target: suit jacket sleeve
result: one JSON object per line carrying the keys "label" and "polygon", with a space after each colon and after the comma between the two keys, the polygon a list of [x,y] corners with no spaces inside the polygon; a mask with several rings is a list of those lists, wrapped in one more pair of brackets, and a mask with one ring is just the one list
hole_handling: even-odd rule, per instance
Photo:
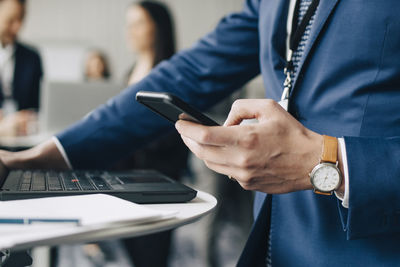
{"label": "suit jacket sleeve", "polygon": [[171,92],[201,110],[205,110],[237,89],[259,73],[258,7],[258,0],[248,0],[241,12],[233,14],[222,19],[214,31],[204,37],[191,48],[176,55],[169,60],[161,63],[142,81],[127,89],[117,96],[111,99],[104,105],[96,109],[88,116],[57,136],[64,148],[74,168],[93,168],[106,167],[128,154],[145,143],[155,139],[163,133],[173,129],[173,125],[140,105],[135,100],[135,95],[138,90]]}
{"label": "suit jacket sleeve", "polygon": [[349,172],[349,208],[346,209],[339,205],[339,209],[342,221],[343,227],[347,234],[348,239],[364,238],[369,236],[395,234],[400,232],[400,137],[382,138],[350,137],[345,137],[347,155]]}

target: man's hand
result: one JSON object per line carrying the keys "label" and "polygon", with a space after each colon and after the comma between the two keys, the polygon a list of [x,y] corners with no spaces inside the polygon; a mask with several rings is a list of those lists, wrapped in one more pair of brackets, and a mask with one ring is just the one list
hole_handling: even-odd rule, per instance
{"label": "man's hand", "polygon": [[23,110],[15,113],[2,118],[0,113],[0,136],[24,136],[36,133],[37,129],[37,113],[33,111],[29,110]]}
{"label": "man's hand", "polygon": [[[196,156],[203,160],[208,167],[215,171],[235,178],[244,189],[260,191],[270,193],[284,193],[308,189],[312,188],[309,177],[309,173],[319,162],[322,150],[323,142],[322,136],[306,128],[296,120],[275,101],[265,99],[237,100],[233,105],[224,126],[208,127],[187,121],[179,120],[176,124],[176,128],[181,135],[184,142]],[[247,125],[238,125],[245,119],[257,119],[259,123]]]}

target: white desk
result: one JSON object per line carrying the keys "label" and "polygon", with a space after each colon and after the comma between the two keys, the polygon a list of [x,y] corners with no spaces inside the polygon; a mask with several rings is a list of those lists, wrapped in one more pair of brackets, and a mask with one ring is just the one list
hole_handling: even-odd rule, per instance
{"label": "white desk", "polygon": [[6,248],[13,250],[23,250],[38,246],[53,246],[63,244],[68,244],[90,242],[109,239],[116,239],[124,237],[132,237],[145,235],[175,228],[194,222],[212,211],[217,203],[216,199],[211,195],[204,192],[198,191],[197,197],[188,203],[170,204],[150,204],[145,206],[161,210],[169,210],[178,211],[178,214],[174,218],[162,221],[137,225],[117,225],[113,227],[103,227],[88,231],[89,230],[83,230],[79,232],[74,231],[72,235],[66,231],[56,236],[44,236],[40,239],[30,240],[29,241],[17,242],[12,247]]}

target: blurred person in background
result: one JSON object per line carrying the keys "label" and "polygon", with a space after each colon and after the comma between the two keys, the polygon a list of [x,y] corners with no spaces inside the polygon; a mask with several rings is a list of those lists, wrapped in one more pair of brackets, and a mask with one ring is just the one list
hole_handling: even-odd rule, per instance
{"label": "blurred person in background", "polygon": [[151,70],[159,63],[163,60],[170,58],[175,52],[175,35],[173,25],[173,21],[169,11],[165,5],[154,1],[140,1],[130,5],[126,14],[126,35],[128,48],[136,55],[136,61],[133,65],[128,74],[127,84],[131,85],[138,82],[148,75]]}
{"label": "blurred person in background", "polygon": [[26,0],[0,0],[0,88],[0,135],[22,135],[29,134],[29,124],[36,120],[36,112],[39,107],[40,84],[43,74],[41,60],[39,54],[32,48],[25,45],[18,41],[18,35],[22,26],[25,13]]}
{"label": "blurred person in background", "polygon": [[104,81],[109,79],[111,75],[109,66],[109,62],[105,53],[97,49],[92,49],[94,50],[90,50],[86,58],[85,65],[84,79],[87,81]]}
{"label": "blurred person in background", "polygon": [[[31,47],[18,41],[18,35],[22,26],[26,11],[26,0],[0,0],[0,137],[5,136],[27,135],[35,132],[37,117],[36,113],[39,108],[40,86],[41,80],[43,75],[41,59],[37,51]],[[30,265],[32,261],[29,255],[23,251],[13,252],[4,266],[13,267]]]}

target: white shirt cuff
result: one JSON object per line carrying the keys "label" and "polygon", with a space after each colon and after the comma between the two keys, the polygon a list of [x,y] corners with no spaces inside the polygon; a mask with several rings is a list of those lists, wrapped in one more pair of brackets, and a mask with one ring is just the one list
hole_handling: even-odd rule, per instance
{"label": "white shirt cuff", "polygon": [[335,193],[336,197],[342,201],[342,206],[346,208],[350,207],[349,206],[349,179],[348,166],[346,148],[344,138],[338,138],[339,144],[341,149],[342,161],[343,169],[344,173],[343,174],[343,178],[345,183],[345,187],[344,194],[338,194],[335,190]]}
{"label": "white shirt cuff", "polygon": [[52,139],[56,146],[59,151],[64,159],[69,169],[73,169],[68,157],[62,145],[58,139],[57,137],[53,136]]}

